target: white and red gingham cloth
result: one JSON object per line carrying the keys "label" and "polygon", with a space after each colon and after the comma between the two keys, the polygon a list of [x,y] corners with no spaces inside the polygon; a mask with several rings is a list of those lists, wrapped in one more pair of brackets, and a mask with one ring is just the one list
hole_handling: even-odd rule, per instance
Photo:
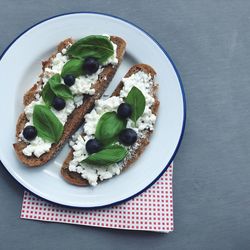
{"label": "white and red gingham cloth", "polygon": [[109,228],[135,230],[151,231],[168,233],[174,230],[173,215],[172,183],[173,166],[172,164],[159,180],[154,185],[138,196],[122,204],[107,208],[86,210],[75,208],[70,208],[54,204],[37,197],[26,191],[24,193],[21,215],[21,218],[27,219],[63,223]]}

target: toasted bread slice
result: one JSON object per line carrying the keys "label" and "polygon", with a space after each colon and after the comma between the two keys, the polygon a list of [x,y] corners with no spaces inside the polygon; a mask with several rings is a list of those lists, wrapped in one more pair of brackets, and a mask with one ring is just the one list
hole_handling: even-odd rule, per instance
{"label": "toasted bread slice", "polygon": [[[69,164],[70,162],[73,158],[73,149],[71,149],[71,150],[64,162],[62,167],[61,169],[61,173],[65,180],[74,185],[81,186],[88,186],[89,182],[85,179],[81,177],[81,175],[76,172],[73,172],[69,171]],[[133,152],[132,156],[124,161],[122,167],[123,170],[128,167],[139,158],[139,157],[145,149],[145,148],[149,143],[150,136],[152,133],[152,131],[148,130],[147,131],[144,138],[140,138],[136,141],[139,145],[135,151]],[[148,65],[144,64],[138,64],[136,65],[135,65],[131,68],[130,69],[125,76],[125,78],[130,76],[140,71],[142,71],[146,73],[151,75],[153,78],[156,74],[156,73],[153,68]],[[152,113],[156,115],[160,104],[156,94],[157,92],[157,86],[156,84],[152,91],[151,95],[154,97],[155,101],[151,108],[152,112]],[[121,81],[113,93],[112,96],[119,96],[120,92],[123,87],[123,82]]]}
{"label": "toasted bread slice", "polygon": [[[56,154],[64,144],[70,137],[79,127],[82,124],[84,116],[93,106],[95,101],[100,98],[106,89],[108,85],[112,79],[118,67],[122,60],[123,56],[125,52],[126,42],[122,38],[114,36],[110,36],[110,40],[117,45],[117,54],[118,64],[114,65],[109,65],[105,66],[103,71],[100,74],[97,81],[93,86],[95,90],[95,94],[91,96],[86,95],[83,104],[77,108],[70,114],[64,127],[64,131],[62,136],[59,142],[52,144],[51,148],[49,152],[45,153],[38,158],[34,156],[28,156],[24,155],[22,151],[28,144],[23,141],[19,141],[13,145],[18,158],[24,164],[29,167],[37,167],[46,163],[56,155]],[[39,90],[43,83],[42,81],[43,73],[40,75],[40,80],[24,95],[23,102],[25,106],[31,103],[35,99],[35,95]],[[45,68],[50,66],[52,60],[56,55],[59,51],[60,52],[70,44],[75,42],[71,39],[66,39],[57,46],[57,52],[51,55],[51,56],[48,60],[43,62],[42,65],[43,72]],[[21,113],[18,119],[16,127],[16,136],[17,140],[25,125],[28,120],[27,119],[25,113]]]}

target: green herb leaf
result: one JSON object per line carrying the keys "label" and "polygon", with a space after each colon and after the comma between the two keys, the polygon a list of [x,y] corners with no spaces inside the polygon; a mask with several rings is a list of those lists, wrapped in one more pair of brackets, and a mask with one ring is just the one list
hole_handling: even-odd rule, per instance
{"label": "green herb leaf", "polygon": [[51,89],[52,89],[56,96],[60,97],[66,100],[74,98],[73,97],[72,92],[70,90],[68,86],[61,84],[59,85],[51,85]]}
{"label": "green herb leaf", "polygon": [[120,132],[125,128],[126,128],[126,121],[121,119],[117,116],[116,112],[108,112],[104,114],[103,114],[101,118],[99,120],[96,129],[95,133],[95,137],[104,144],[109,144],[114,141]]}
{"label": "green herb leaf", "polygon": [[82,60],[88,57],[93,57],[98,60],[100,64],[103,64],[110,57],[114,54],[114,50],[112,44],[109,39],[105,36],[99,35],[92,35],[86,37],[79,40],[70,47],[67,51],[67,55],[68,55],[74,58],[82,59]]}
{"label": "green herb leaf", "polygon": [[112,145],[100,151],[89,156],[84,160],[82,161],[88,164],[99,165],[104,165],[102,166],[113,164],[122,161],[126,156],[128,152],[127,151],[123,146],[117,145]]}
{"label": "green herb leaf", "polygon": [[56,74],[52,76],[48,81],[48,82],[51,86],[51,84],[57,85],[55,84],[60,84],[61,82],[61,78],[60,74]]}
{"label": "green herb leaf", "polygon": [[125,100],[126,103],[130,104],[132,108],[132,113],[131,118],[136,124],[136,122],[138,119],[143,113],[144,112],[146,103],[145,98],[143,94],[138,88],[134,86],[130,91],[128,94],[128,95]]}
{"label": "green herb leaf", "polygon": [[60,139],[63,133],[63,126],[62,124],[52,111],[46,106],[42,105],[35,105],[33,115],[33,123],[38,132],[38,136],[47,141],[52,142],[50,143],[58,142]]}
{"label": "green herb leaf", "polygon": [[57,96],[62,98],[66,100],[68,99],[72,99],[73,97],[72,93],[68,86],[61,84],[61,76],[58,74],[56,74],[50,78],[47,84],[49,84],[51,89],[54,93]]}
{"label": "green herb leaf", "polygon": [[50,87],[50,86],[47,82],[43,88],[41,94],[44,101],[47,105],[52,106],[52,104],[53,100],[56,96]]}
{"label": "green herb leaf", "polygon": [[53,99],[57,96],[62,98],[66,100],[68,99],[72,99],[73,97],[72,93],[68,86],[61,84],[61,76],[58,74],[56,74],[51,77],[43,88],[41,94],[44,101],[48,106],[52,106]]}
{"label": "green herb leaf", "polygon": [[64,65],[61,74],[61,76],[64,77],[67,75],[75,75],[73,76],[77,77],[84,74],[83,67],[83,60],[77,59],[71,59]]}

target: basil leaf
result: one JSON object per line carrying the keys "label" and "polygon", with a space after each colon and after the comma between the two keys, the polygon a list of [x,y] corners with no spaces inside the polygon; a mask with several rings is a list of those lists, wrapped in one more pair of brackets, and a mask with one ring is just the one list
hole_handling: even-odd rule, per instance
{"label": "basil leaf", "polygon": [[49,84],[51,89],[54,93],[57,96],[62,98],[66,100],[68,99],[72,99],[73,97],[72,93],[68,86],[61,84],[61,76],[58,74],[56,74],[50,78],[47,84]]}
{"label": "basil leaf", "polygon": [[56,96],[50,87],[50,86],[47,82],[43,88],[41,94],[44,101],[47,105],[52,106],[52,104],[53,100]]}
{"label": "basil leaf", "polygon": [[60,84],[61,82],[61,78],[60,74],[56,74],[52,76],[48,81],[50,83],[56,84]]}
{"label": "basil leaf", "polygon": [[63,133],[63,126],[62,124],[52,111],[46,106],[42,105],[35,105],[33,115],[33,123],[38,132],[38,136],[45,140],[53,143],[59,141]]}
{"label": "basil leaf", "polygon": [[72,99],[73,97],[72,93],[69,88],[69,87],[63,84],[61,84],[61,76],[58,74],[56,74],[50,78],[42,90],[42,92],[41,94],[44,101],[47,105],[52,106],[53,99],[57,96],[62,98],[66,100],[68,99]]}
{"label": "basil leaf", "polygon": [[126,121],[119,118],[116,114],[116,112],[108,112],[104,114],[103,114],[101,118],[99,120],[96,129],[95,133],[95,137],[104,144],[109,144],[114,141],[119,133],[125,128],[126,128]]}
{"label": "basil leaf", "polygon": [[51,88],[56,95],[57,96],[62,98],[66,100],[74,98],[73,97],[72,93],[68,86],[61,84],[59,85],[51,85]]}
{"label": "basil leaf", "polygon": [[75,58],[82,59],[82,60],[88,57],[93,57],[98,60],[100,64],[103,64],[110,57],[114,54],[114,51],[113,46],[109,39],[105,36],[99,35],[92,35],[81,39],[74,43],[67,51],[67,55],[72,57]]}
{"label": "basil leaf", "polygon": [[88,164],[99,165],[104,165],[102,166],[108,165],[122,161],[126,156],[128,152],[127,151],[123,146],[117,145],[112,145],[100,151],[89,156],[84,160],[82,161]]}
{"label": "basil leaf", "polygon": [[73,76],[77,77],[84,74],[83,67],[83,60],[77,59],[71,59],[64,65],[61,74],[61,76],[64,77],[67,75],[75,75]]}
{"label": "basil leaf", "polygon": [[143,113],[145,109],[146,102],[145,98],[143,94],[138,88],[134,86],[130,91],[127,96],[125,100],[125,102],[132,106],[132,113],[131,118],[136,124],[136,122],[138,119]]}

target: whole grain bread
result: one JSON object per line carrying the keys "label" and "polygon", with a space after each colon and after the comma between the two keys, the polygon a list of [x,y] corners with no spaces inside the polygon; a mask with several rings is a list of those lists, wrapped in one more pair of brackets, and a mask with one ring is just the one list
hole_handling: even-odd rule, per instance
{"label": "whole grain bread", "polygon": [[[73,150],[72,148],[65,160],[61,169],[61,173],[65,180],[74,185],[81,186],[88,186],[89,184],[87,180],[81,177],[81,175],[75,172],[71,172],[68,167],[70,162],[73,158]],[[142,154],[146,147],[149,143],[150,135],[153,133],[149,129],[146,133],[144,138],[141,138],[137,141],[139,145],[130,158],[127,159],[123,164],[123,170],[128,167],[139,158],[140,155]],[[139,72],[137,71],[142,71],[146,73],[151,75],[153,78],[156,74],[156,73],[152,67],[148,65],[144,64],[137,64],[130,68],[130,69],[124,77],[128,77],[135,73]],[[152,91],[151,95],[154,97],[155,101],[151,109],[153,114],[157,114],[160,102],[159,101],[156,94],[157,94],[157,90],[158,88],[156,84]],[[123,82],[121,81],[114,91],[112,95],[113,96],[119,96],[120,92],[123,87]]]}
{"label": "whole grain bread", "polygon": [[[122,38],[114,36],[110,36],[111,41],[117,45],[117,51],[118,64],[113,66],[114,65],[109,65],[105,66],[103,71],[100,74],[97,81],[93,86],[95,90],[95,94],[91,96],[85,94],[83,104],[74,110],[70,115],[64,127],[64,131],[62,136],[59,142],[53,144],[49,152],[45,153],[38,158],[34,156],[28,156],[24,155],[22,151],[27,145],[27,143],[23,141],[18,141],[19,136],[28,120],[27,119],[25,113],[21,113],[18,119],[16,127],[16,134],[17,142],[13,146],[17,155],[18,159],[24,164],[29,167],[37,167],[46,163],[56,155],[56,154],[75,131],[79,128],[83,121],[84,115],[92,109],[95,101],[100,98],[106,89],[108,85],[112,79],[116,71],[122,60],[124,53],[125,53],[126,43]],[[41,85],[43,84],[42,79],[44,72],[40,76],[39,80],[24,96],[23,100],[23,104],[26,106],[32,102],[35,98],[35,94],[40,91]],[[58,52],[60,52],[70,44],[75,42],[70,38],[63,41],[58,45],[56,53],[52,54],[48,60],[42,62],[42,68],[43,72],[46,67],[50,67],[52,59],[55,57]]]}

